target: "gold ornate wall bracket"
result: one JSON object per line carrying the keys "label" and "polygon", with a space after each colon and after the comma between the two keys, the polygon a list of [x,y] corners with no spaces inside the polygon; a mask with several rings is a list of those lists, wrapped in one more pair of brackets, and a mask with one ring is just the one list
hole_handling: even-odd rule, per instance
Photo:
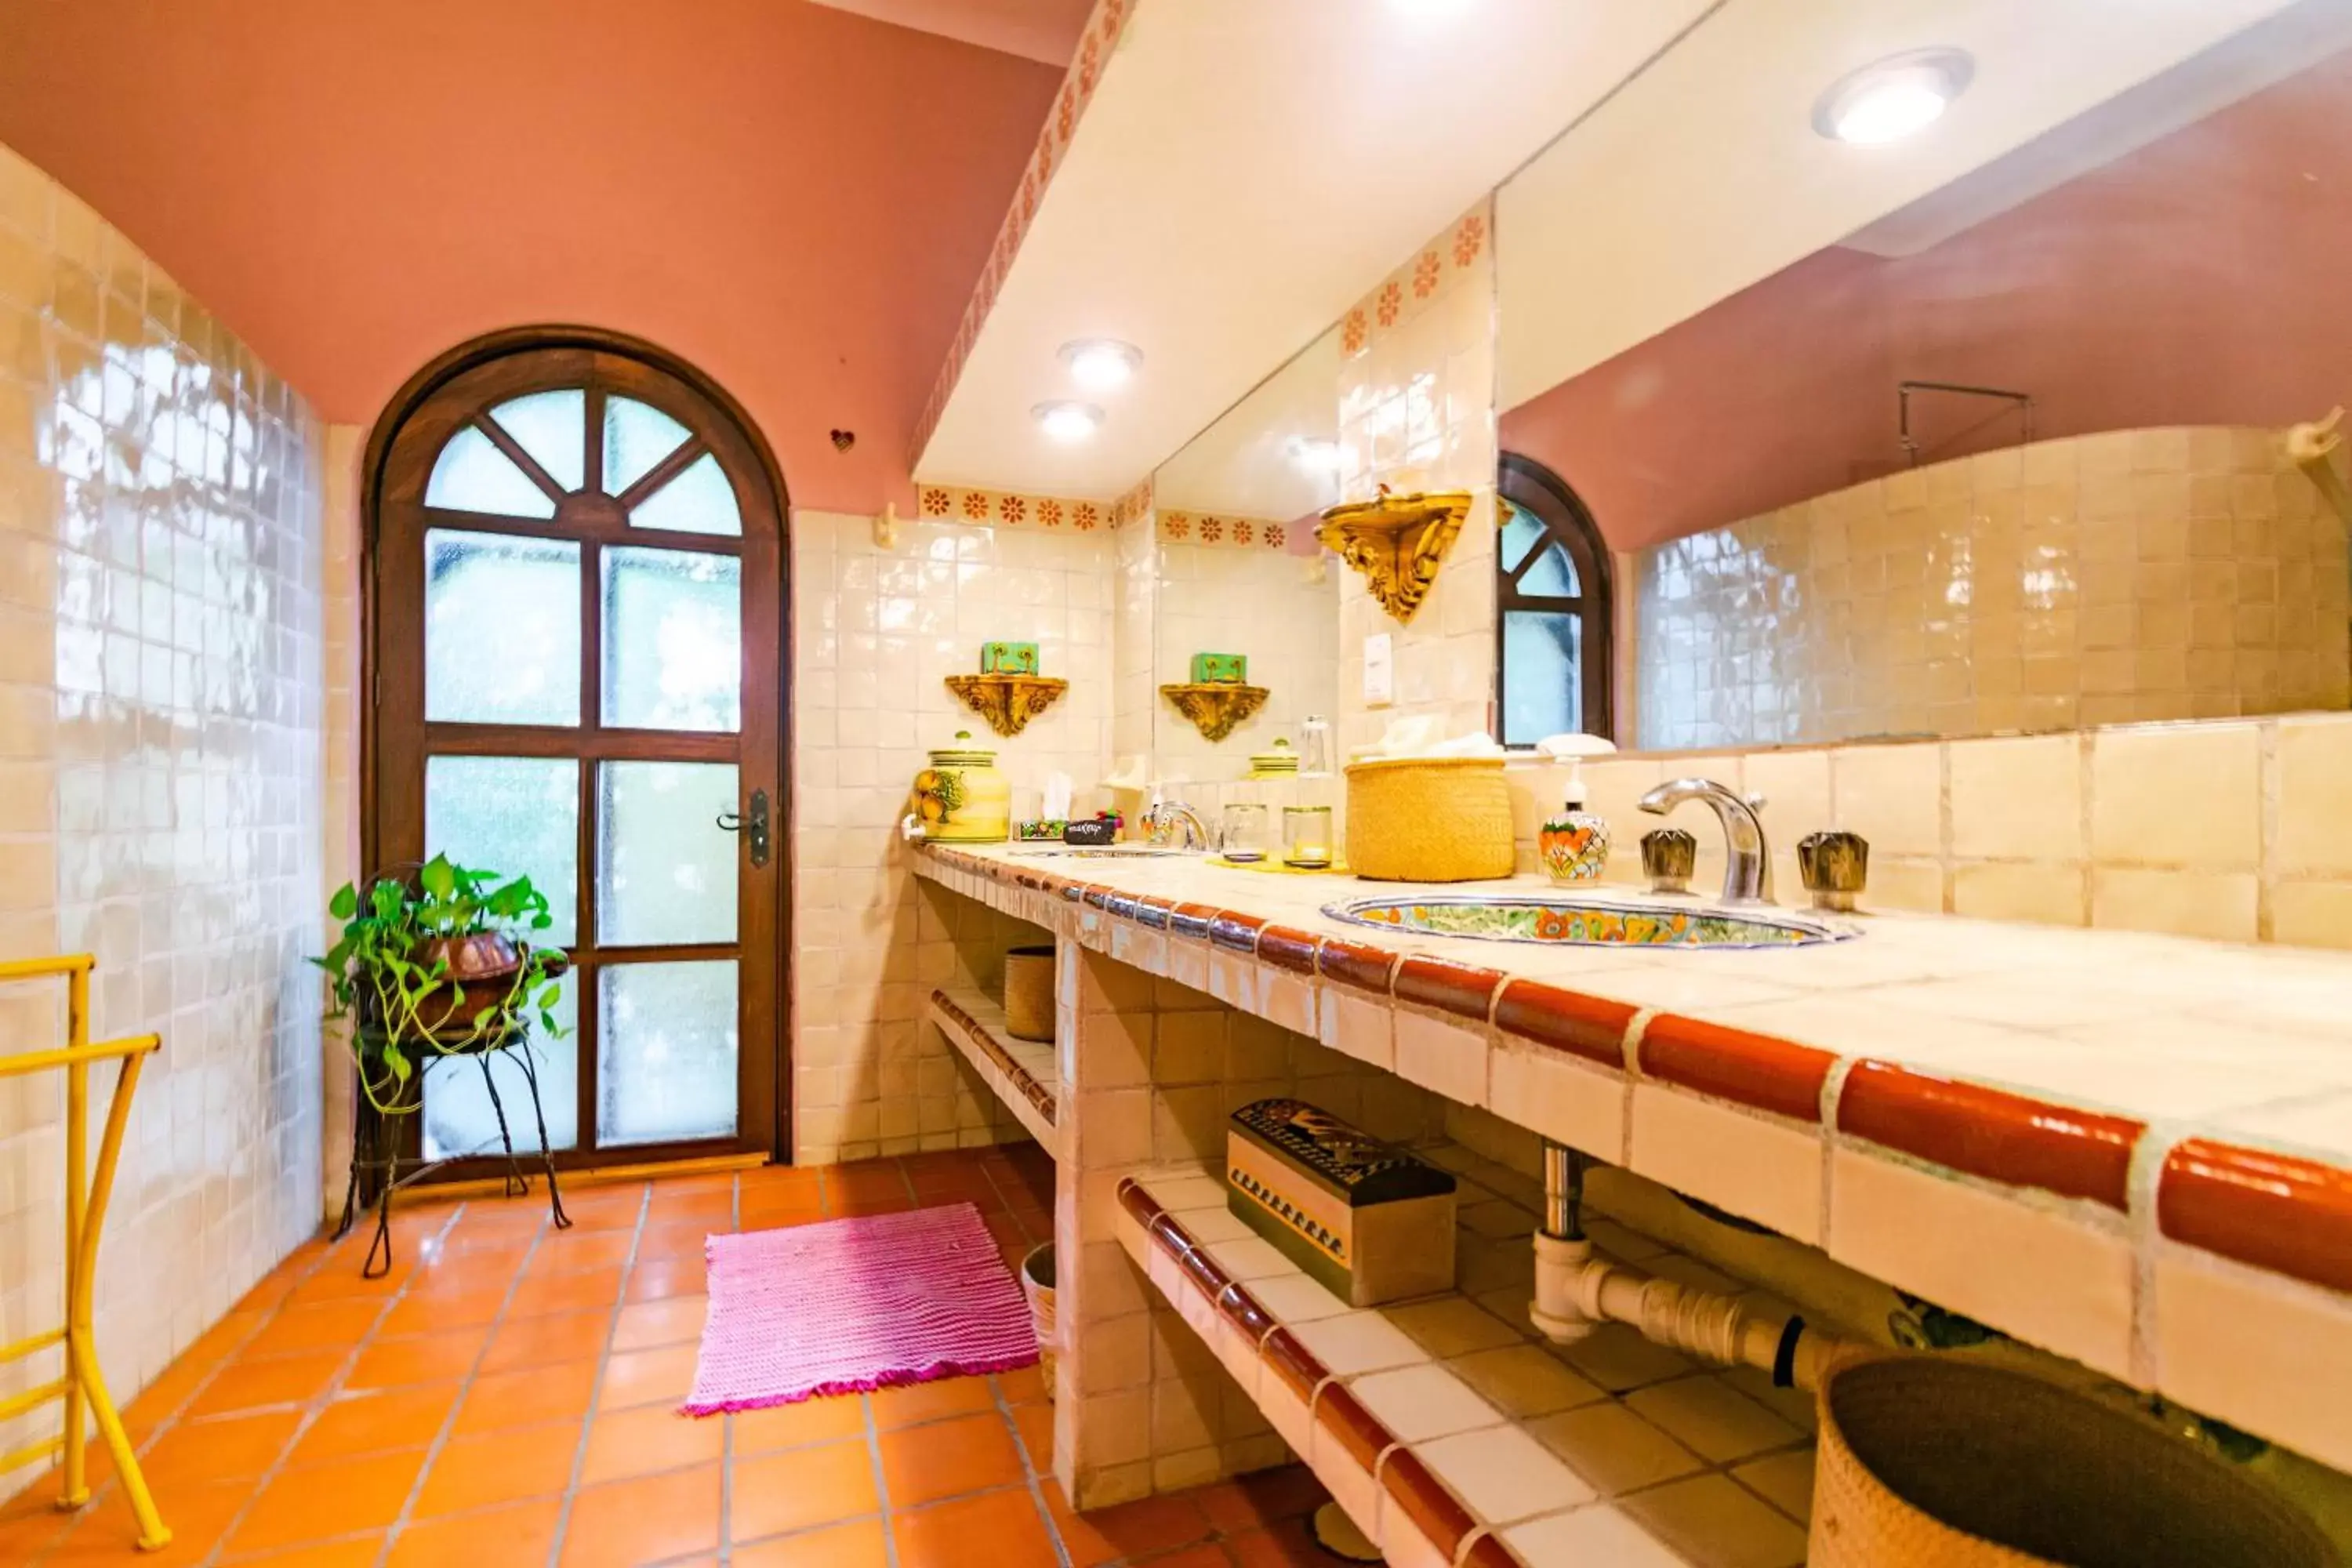
{"label": "gold ornate wall bracket", "polygon": [[1225,739],[1235,727],[1258,711],[1269,696],[1269,689],[1234,683],[1184,683],[1162,685],[1160,690],[1205,739],[1213,742]]}
{"label": "gold ornate wall bracket", "polygon": [[1044,711],[1066,691],[1069,682],[1060,679],[1024,675],[987,674],[948,676],[944,683],[955,696],[984,719],[998,736],[1010,737],[1019,733],[1034,717]]}
{"label": "gold ornate wall bracket", "polygon": [[1365,577],[1371,595],[1399,622],[1410,622],[1435,580],[1444,554],[1459,533],[1472,500],[1468,492],[1391,494],[1384,485],[1374,500],[1334,507],[1325,511],[1317,533],[1321,542]]}

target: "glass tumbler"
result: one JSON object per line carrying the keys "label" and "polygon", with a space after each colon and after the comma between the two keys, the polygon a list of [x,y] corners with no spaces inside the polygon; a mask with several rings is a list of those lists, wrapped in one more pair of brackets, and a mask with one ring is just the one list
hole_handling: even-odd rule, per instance
{"label": "glass tumbler", "polygon": [[1296,805],[1284,808],[1285,863],[1302,869],[1326,869],[1333,859],[1331,808],[1327,805]]}
{"label": "glass tumbler", "polygon": [[1261,862],[1268,853],[1269,817],[1267,806],[1258,803],[1233,803],[1224,807],[1222,818],[1223,856],[1228,861],[1245,864]]}

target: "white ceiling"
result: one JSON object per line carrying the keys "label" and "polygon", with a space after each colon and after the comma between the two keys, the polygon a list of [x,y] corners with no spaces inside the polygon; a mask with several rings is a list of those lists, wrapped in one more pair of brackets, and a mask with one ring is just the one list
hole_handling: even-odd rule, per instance
{"label": "white ceiling", "polygon": [[[1626,89],[1508,182],[1496,196],[1500,406],[1509,409],[1824,247],[1832,244],[2285,6],[2275,0],[1730,0]],[[1962,47],[1977,58],[1975,80],[1937,124],[1901,143],[1861,148],[1827,140],[1811,130],[1811,110],[1821,90],[1849,70],[1900,50],[1928,46]]]}
{"label": "white ceiling", "polygon": [[984,47],[1017,55],[1059,68],[1068,65],[1094,0],[812,0],[815,3],[890,24],[940,35]]}
{"label": "white ceiling", "polygon": [[[1144,0],[1111,62],[914,473],[923,481],[1097,497],[1118,492],[1142,478],[1614,86],[1707,6],[1700,0]],[[1102,401],[1109,418],[1096,439],[1066,447],[1047,442],[1029,416],[1033,404],[1074,394],[1055,355],[1061,342],[1099,334],[1134,342],[1147,355],[1139,377]]]}
{"label": "white ceiling", "polygon": [[1339,499],[1337,467],[1318,467],[1297,449],[1299,442],[1317,442],[1336,448],[1339,381],[1341,362],[1339,329],[1332,327],[1269,376],[1160,468],[1153,476],[1154,505],[1161,510],[1193,510],[1287,521],[1334,503]]}

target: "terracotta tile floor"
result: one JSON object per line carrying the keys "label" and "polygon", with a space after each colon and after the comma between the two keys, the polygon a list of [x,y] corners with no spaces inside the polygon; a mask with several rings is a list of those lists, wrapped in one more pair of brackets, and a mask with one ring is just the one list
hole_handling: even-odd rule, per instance
{"label": "terracotta tile floor", "polygon": [[576,1227],[553,1232],[543,1198],[412,1203],[396,1216],[397,1264],[385,1280],[358,1277],[364,1236],[299,1248],[125,1412],[174,1542],[162,1553],[135,1552],[129,1513],[110,1480],[77,1517],[53,1512],[54,1478],[43,1477],[0,1509],[0,1564],[276,1564],[283,1568],[594,1567],[734,1563],[748,1568],[1101,1568],[1118,1563],[1193,1568],[1331,1563],[1304,1540],[1301,1520],[1323,1497],[1302,1469],[1280,1471],[1076,1519],[1050,1476],[1051,1411],[1034,1369],[696,1421],[674,1414],[689,1385],[703,1313],[703,1237],[970,1199],[1012,1260],[1051,1233],[1051,1163],[1028,1146],[814,1168],[574,1187],[565,1200]]}

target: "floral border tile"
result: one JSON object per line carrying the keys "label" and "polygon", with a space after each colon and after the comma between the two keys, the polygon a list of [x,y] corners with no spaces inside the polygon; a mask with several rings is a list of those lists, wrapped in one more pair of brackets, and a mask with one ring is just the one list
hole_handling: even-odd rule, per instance
{"label": "floral border tile", "polygon": [[1492,197],[1488,195],[1367,294],[1340,319],[1342,358],[1352,358],[1369,350],[1375,342],[1409,321],[1472,272],[1493,237]]}
{"label": "floral border tile", "polygon": [[1106,526],[1113,508],[1101,501],[947,486],[921,485],[918,487],[918,521],[979,526],[1022,526],[1088,532]]}
{"label": "floral border tile", "polygon": [[1161,511],[1157,514],[1157,535],[1162,542],[1263,549],[1287,552],[1299,525],[1294,521],[1281,521],[1188,511]]}

